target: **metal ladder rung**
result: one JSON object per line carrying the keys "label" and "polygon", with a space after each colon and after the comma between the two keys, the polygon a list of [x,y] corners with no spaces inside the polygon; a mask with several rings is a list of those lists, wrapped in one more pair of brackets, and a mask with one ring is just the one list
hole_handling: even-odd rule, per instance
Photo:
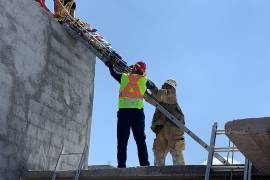
{"label": "metal ladder rung", "polygon": [[216,148],[215,147],[214,152],[239,152],[239,149],[238,148],[228,147],[218,147],[220,148]]}
{"label": "metal ladder rung", "polygon": [[244,172],[244,169],[242,168],[235,168],[231,169],[212,169],[212,172]]}
{"label": "metal ladder rung", "polygon": [[229,165],[225,166],[219,165],[212,165],[212,167],[210,168],[217,169],[243,169],[246,167],[243,165]]}
{"label": "metal ladder rung", "polygon": [[216,133],[216,135],[221,135],[225,134],[225,130],[217,130]]}
{"label": "metal ladder rung", "polygon": [[61,152],[58,157],[56,165],[54,169],[53,175],[51,179],[52,180],[56,180],[57,172],[57,171],[59,172],[64,171],[66,170],[57,170],[57,169],[61,156],[68,156],[77,155],[81,155],[80,161],[78,167],[76,171],[75,180],[79,180],[80,174],[83,167],[83,160],[86,153],[87,148],[87,144],[85,144],[84,148],[82,153],[74,152],[76,153],[63,153],[64,149],[64,145],[63,143],[61,150]]}

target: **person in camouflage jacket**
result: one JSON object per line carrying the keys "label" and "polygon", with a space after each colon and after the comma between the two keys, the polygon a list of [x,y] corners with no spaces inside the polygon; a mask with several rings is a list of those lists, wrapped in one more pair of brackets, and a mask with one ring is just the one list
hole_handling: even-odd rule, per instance
{"label": "person in camouflage jacket", "polygon": [[[173,160],[173,165],[184,165],[185,163],[183,153],[184,148],[185,150],[184,127],[178,128],[171,123],[160,111],[156,109],[152,120],[152,124],[151,129],[156,135],[153,145],[154,159],[154,166],[164,166],[166,157],[169,151],[172,156]],[[161,89],[152,91],[152,96],[166,109],[173,115],[183,124],[185,123],[184,115],[177,101],[176,90],[176,81],[171,79],[166,81],[163,85]],[[145,100],[151,104],[151,99],[145,97]]]}

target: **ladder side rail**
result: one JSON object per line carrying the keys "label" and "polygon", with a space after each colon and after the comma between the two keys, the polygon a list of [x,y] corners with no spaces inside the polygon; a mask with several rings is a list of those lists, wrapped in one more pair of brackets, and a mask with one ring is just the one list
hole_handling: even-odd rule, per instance
{"label": "ladder side rail", "polygon": [[64,146],[63,144],[61,150],[61,151],[58,157],[57,162],[54,169],[53,175],[51,180],[55,180],[56,178],[56,173],[59,162],[62,154],[63,154]]}
{"label": "ladder side rail", "polygon": [[211,138],[210,140],[210,144],[208,156],[207,165],[205,173],[205,179],[203,180],[208,180],[210,179],[210,175],[211,167],[213,162],[213,158],[215,145],[216,137],[217,123],[215,122],[212,128]]}
{"label": "ladder side rail", "polygon": [[83,167],[83,160],[85,156],[87,147],[87,145],[86,143],[82,154],[81,157],[78,167],[76,172],[75,179],[73,180],[79,180],[80,174]]}

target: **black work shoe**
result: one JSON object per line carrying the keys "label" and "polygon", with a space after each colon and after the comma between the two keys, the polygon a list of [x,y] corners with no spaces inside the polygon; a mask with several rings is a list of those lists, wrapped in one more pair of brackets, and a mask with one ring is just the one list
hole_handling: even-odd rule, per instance
{"label": "black work shoe", "polygon": [[124,165],[118,165],[118,168],[126,168],[126,166]]}
{"label": "black work shoe", "polygon": [[142,164],[139,166],[144,167],[149,167],[151,165],[148,163],[146,164]]}

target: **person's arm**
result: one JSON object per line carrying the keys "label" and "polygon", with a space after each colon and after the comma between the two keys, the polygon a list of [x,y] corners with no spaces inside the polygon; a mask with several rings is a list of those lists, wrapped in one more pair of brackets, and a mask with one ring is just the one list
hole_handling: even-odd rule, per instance
{"label": "person's arm", "polygon": [[157,90],[158,89],[154,83],[150,80],[148,80],[146,84],[147,88],[147,89],[152,90]]}
{"label": "person's arm", "polygon": [[[168,94],[166,89],[153,89],[155,90],[151,90],[151,94],[153,97],[155,99],[159,102],[163,102],[163,100],[167,95]],[[145,100],[151,104],[153,104],[152,99],[148,97],[145,97]]]}
{"label": "person's arm", "polygon": [[113,66],[109,65],[108,68],[109,66],[109,70],[111,75],[114,79],[120,83],[121,81],[121,77],[123,75],[118,73],[114,70]]}
{"label": "person's arm", "polygon": [[[156,90],[152,90],[151,93],[152,91],[151,95],[160,103],[172,104],[176,104],[177,103],[176,94],[175,90],[173,89],[160,89]],[[144,99],[151,104],[153,104],[151,100],[152,99],[146,98]]]}

